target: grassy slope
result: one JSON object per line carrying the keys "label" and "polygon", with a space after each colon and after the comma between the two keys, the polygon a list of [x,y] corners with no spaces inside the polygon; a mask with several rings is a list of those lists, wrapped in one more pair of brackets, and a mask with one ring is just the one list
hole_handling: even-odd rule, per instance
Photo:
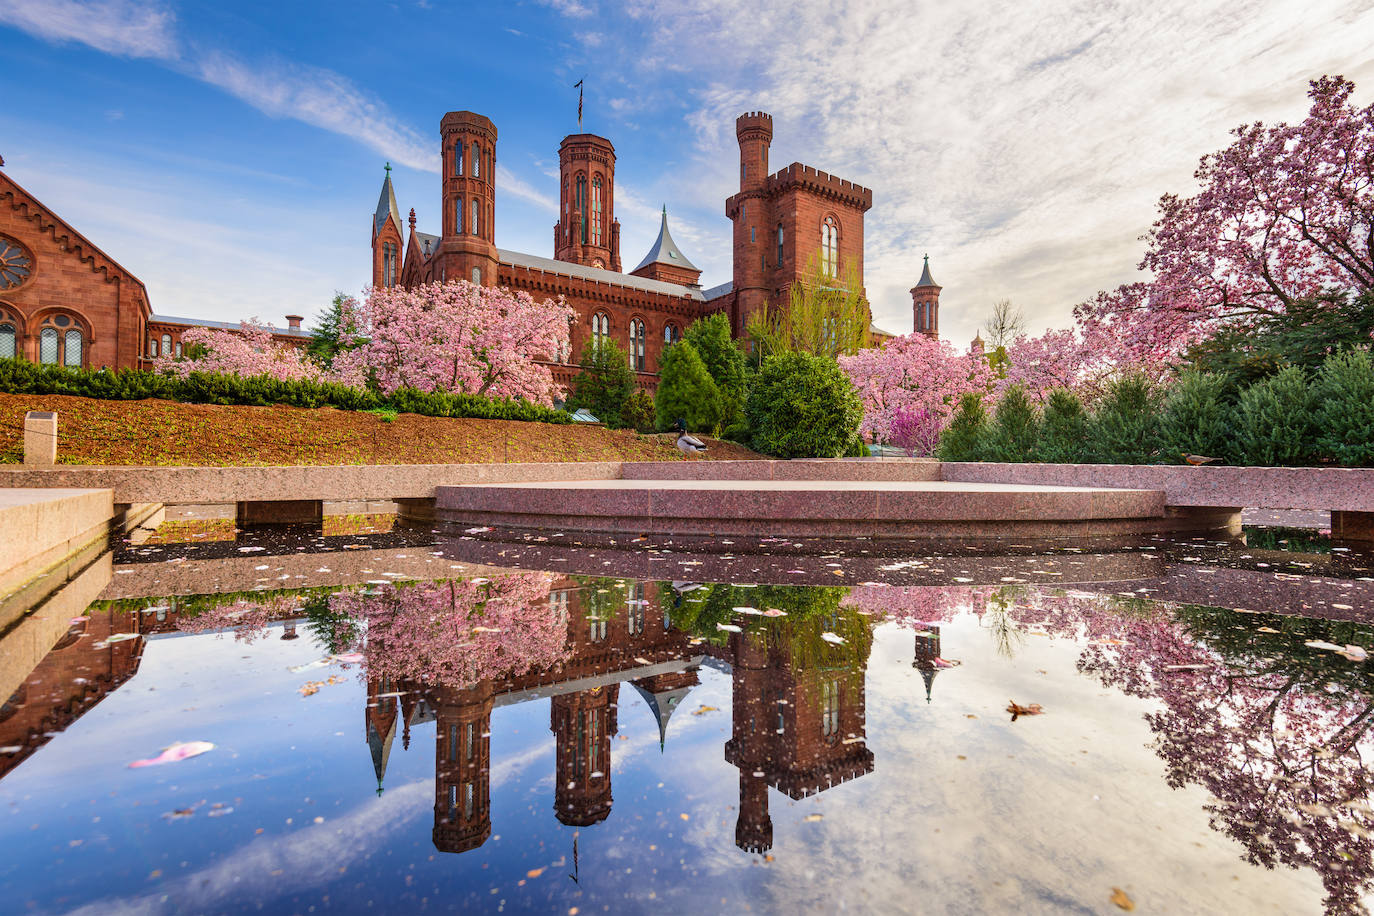
{"label": "grassy slope", "polygon": [[[682,457],[668,439],[593,427],[492,420],[434,418],[402,413],[392,423],[372,414],[330,409],[194,405],[157,400],[113,401],[54,395],[0,395],[0,464],[22,459],[22,423],[26,410],[51,410],[59,414],[58,462],[66,464],[203,466],[473,463],[623,460],[671,460]],[[754,458],[761,457],[734,444],[711,442],[710,458]]]}

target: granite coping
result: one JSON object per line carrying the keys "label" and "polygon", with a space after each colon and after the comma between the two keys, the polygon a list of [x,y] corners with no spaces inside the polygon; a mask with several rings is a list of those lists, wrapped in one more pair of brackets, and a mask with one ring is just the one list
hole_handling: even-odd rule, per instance
{"label": "granite coping", "polygon": [[94,540],[105,537],[109,532],[113,514],[113,501],[109,489],[54,488],[50,489],[0,489],[0,598],[8,594]]}

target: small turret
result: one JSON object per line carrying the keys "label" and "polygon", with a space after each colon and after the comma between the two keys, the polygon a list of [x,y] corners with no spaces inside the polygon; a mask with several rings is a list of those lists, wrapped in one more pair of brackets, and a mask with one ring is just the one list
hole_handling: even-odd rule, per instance
{"label": "small turret", "polygon": [[740,150],[740,191],[760,188],[768,174],[768,158],[773,132],[773,120],[771,115],[761,111],[747,112],[736,119],[736,132]]}
{"label": "small turret", "polygon": [[910,290],[913,301],[913,332],[922,333],[931,338],[939,338],[939,298],[942,287],[934,281],[929,268],[929,256],[925,254],[923,270],[917,285]]}

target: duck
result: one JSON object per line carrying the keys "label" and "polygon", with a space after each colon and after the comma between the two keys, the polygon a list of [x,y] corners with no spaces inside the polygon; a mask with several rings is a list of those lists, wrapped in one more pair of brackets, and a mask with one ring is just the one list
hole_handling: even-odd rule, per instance
{"label": "duck", "polygon": [[703,453],[708,450],[704,443],[687,433],[684,419],[678,418],[675,427],[678,433],[676,444],[679,450],[685,454]]}

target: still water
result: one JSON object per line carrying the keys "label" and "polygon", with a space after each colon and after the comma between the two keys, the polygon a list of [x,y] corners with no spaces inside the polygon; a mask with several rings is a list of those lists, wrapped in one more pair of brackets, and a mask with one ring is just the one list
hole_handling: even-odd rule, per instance
{"label": "still water", "polygon": [[63,613],[51,649],[5,645],[8,701],[0,712],[0,909],[23,913],[594,912],[1359,913],[1374,896],[1374,814],[1366,762],[1374,748],[1374,679],[1363,656],[1373,640],[1374,559],[1299,532],[1251,532],[1245,540],[1006,545],[996,548],[870,542],[581,540],[554,532],[459,530],[451,534],[364,529],[356,532],[186,533],[184,542],[120,546],[95,565],[101,597],[67,611],[56,597],[37,613]]}

